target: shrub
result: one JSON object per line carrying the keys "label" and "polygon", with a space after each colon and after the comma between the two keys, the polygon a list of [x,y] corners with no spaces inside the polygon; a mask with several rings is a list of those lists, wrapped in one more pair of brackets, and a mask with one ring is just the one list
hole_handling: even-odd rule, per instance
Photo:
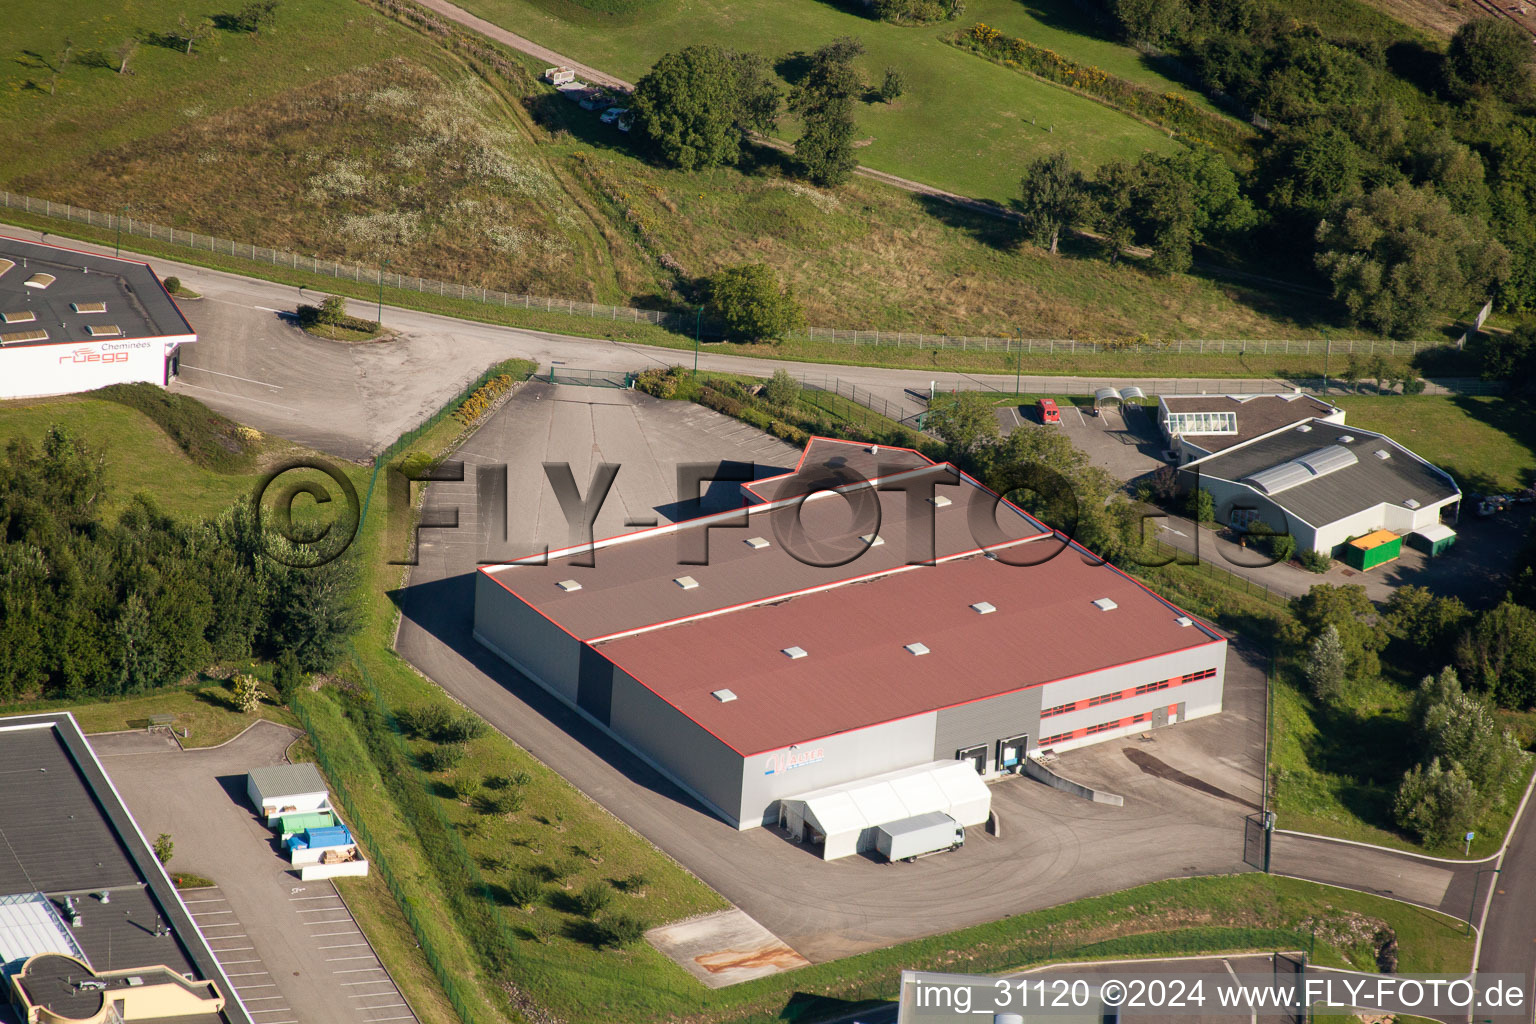
{"label": "shrub", "polygon": [[784,369],[777,369],[764,387],[763,396],[770,404],[783,408],[791,407],[799,400],[802,385]]}
{"label": "shrub", "polygon": [[722,321],[729,336],[751,341],[781,338],[803,324],[804,314],[791,289],[782,286],[775,272],[765,264],[753,263],[724,268],[708,280],[708,305],[714,318]]}
{"label": "shrub", "polygon": [[539,901],[543,893],[543,887],[538,878],[528,871],[517,871],[510,876],[504,888],[507,900],[514,907],[525,910]]}
{"label": "shrub", "polygon": [[457,766],[464,758],[466,751],[461,744],[438,744],[429,748],[420,755],[419,762],[424,770],[435,773],[449,770]]}
{"label": "shrub", "polygon": [[457,774],[448,780],[448,787],[459,801],[468,801],[475,793],[479,787],[477,780],[470,774]]}
{"label": "shrub", "polygon": [[878,92],[879,97],[883,102],[890,103],[901,96],[905,91],[906,84],[904,75],[897,67],[887,67]]}
{"label": "shrub", "polygon": [[575,904],[582,914],[589,919],[594,918],[610,904],[613,893],[607,882],[593,881],[582,887],[575,895],[574,900]]}
{"label": "shrub", "polygon": [[235,676],[233,680],[233,698],[237,708],[241,713],[248,714],[256,712],[260,708],[261,697],[258,679],[253,676],[242,673]]}
{"label": "shrub", "polygon": [[1405,775],[1395,800],[1395,813],[1399,825],[1417,834],[1426,844],[1435,845],[1447,842],[1460,835],[1472,825],[1475,815],[1475,797],[1473,785],[1459,765],[1453,763],[1447,768],[1442,767],[1440,759],[1436,757],[1427,765],[1416,766]]}
{"label": "shrub", "polygon": [[506,788],[487,793],[481,795],[477,802],[478,809],[484,814],[498,816],[516,813],[524,807],[524,794],[516,789]]}
{"label": "shrub", "polygon": [[643,938],[646,926],[642,920],[628,912],[618,911],[607,915],[602,920],[595,922],[592,932],[595,944],[600,948],[610,947],[617,948],[633,946]]}
{"label": "shrub", "polygon": [[1270,553],[1277,561],[1284,562],[1288,561],[1295,556],[1296,548],[1296,542],[1294,536],[1287,534],[1272,536],[1269,541]]}
{"label": "shrub", "polygon": [[1333,562],[1330,558],[1313,549],[1309,549],[1302,552],[1298,560],[1303,568],[1314,573],[1322,573],[1327,572]]}
{"label": "shrub", "polygon": [[154,841],[153,846],[153,851],[157,859],[162,865],[167,864],[172,859],[174,850],[174,842],[171,835],[167,833],[160,833]]}
{"label": "shrub", "polygon": [[636,389],[658,398],[669,399],[676,396],[679,379],[684,371],[681,366],[675,366],[667,369],[655,368],[643,371],[637,377],[635,383]]}
{"label": "shrub", "polygon": [[651,880],[644,872],[635,872],[614,881],[614,886],[627,894],[636,895],[642,893]]}
{"label": "shrub", "polygon": [[172,276],[163,279],[163,284],[166,290],[173,295],[179,293],[181,289],[181,283],[178,277]]}
{"label": "shrub", "polygon": [[403,730],[410,734],[419,738],[435,739],[448,722],[451,712],[440,704],[424,704],[400,710],[397,714],[397,719]]}
{"label": "shrub", "polygon": [[468,711],[450,715],[432,737],[439,742],[452,743],[466,743],[485,735],[487,728],[485,722]]}
{"label": "shrub", "polygon": [[573,860],[567,859],[561,859],[544,866],[544,872],[549,881],[564,885],[565,888],[569,888],[569,879],[580,871],[580,865]]}
{"label": "shrub", "polygon": [[1190,493],[1187,506],[1190,515],[1198,522],[1203,523],[1213,522],[1215,518],[1215,503],[1213,494],[1203,488]]}

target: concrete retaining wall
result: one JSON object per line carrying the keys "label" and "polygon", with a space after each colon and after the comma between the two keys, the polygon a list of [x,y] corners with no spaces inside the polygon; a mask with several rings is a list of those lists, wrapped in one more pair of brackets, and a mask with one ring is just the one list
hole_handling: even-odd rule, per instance
{"label": "concrete retaining wall", "polygon": [[1054,788],[1092,802],[1118,806],[1123,806],[1123,797],[1116,794],[1101,792],[1059,776],[1033,758],[1025,758],[1022,763],[1023,771],[1032,778]]}

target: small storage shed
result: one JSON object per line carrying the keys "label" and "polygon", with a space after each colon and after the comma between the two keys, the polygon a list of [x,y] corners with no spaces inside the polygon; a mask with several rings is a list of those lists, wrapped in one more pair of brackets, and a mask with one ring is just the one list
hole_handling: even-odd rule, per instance
{"label": "small storage shed", "polygon": [[1402,538],[1388,530],[1382,529],[1355,539],[1344,546],[1343,557],[1345,564],[1359,570],[1367,570],[1399,557],[1401,553]]}
{"label": "small storage shed", "polygon": [[248,773],[247,792],[252,804],[265,818],[270,827],[280,815],[298,812],[312,812],[330,809],[328,789],[324,780],[314,765],[310,763],[255,768]]}
{"label": "small storage shed", "polygon": [[1417,530],[1409,535],[1408,542],[1414,547],[1433,557],[1442,553],[1455,543],[1457,535],[1451,527],[1443,523],[1437,523]]}
{"label": "small storage shed", "polygon": [[800,841],[821,844],[823,857],[829,860],[875,849],[879,826],[931,812],[944,812],[963,827],[984,823],[990,814],[990,792],[970,761],[939,761],[814,791],[780,801],[780,823]]}

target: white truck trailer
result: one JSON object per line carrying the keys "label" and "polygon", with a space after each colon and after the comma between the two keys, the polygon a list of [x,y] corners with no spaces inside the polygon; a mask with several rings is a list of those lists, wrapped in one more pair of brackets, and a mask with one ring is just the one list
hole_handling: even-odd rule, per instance
{"label": "white truck trailer", "polygon": [[964,829],[951,815],[938,811],[933,811],[879,826],[876,831],[876,848],[890,861],[911,861],[930,854],[944,852],[960,847],[964,842]]}

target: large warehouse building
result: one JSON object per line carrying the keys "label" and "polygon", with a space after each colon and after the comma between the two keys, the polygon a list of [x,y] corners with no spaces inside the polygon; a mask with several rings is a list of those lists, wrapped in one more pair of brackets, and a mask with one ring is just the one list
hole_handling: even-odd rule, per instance
{"label": "large warehouse building", "polygon": [[911,451],[813,439],[795,472],[745,486],[747,508],[653,529],[482,571],[477,578],[476,637],[739,829],[804,817],[807,796],[829,807],[841,791],[867,819],[883,799],[896,819],[936,808],[975,818],[977,795],[945,771],[959,760],[983,778],[1013,768],[1027,751],[1066,749],[1220,711],[1227,643],[1220,634],[1046,528],[972,479]]}
{"label": "large warehouse building", "polygon": [[165,385],[177,374],[180,346],[197,341],[195,333],[152,269],[144,263],[0,236],[0,399],[54,395],[91,390],[116,383],[145,382]]}
{"label": "large warehouse building", "polygon": [[141,1020],[155,1024],[253,1024],[225,973],[69,712],[52,713],[0,718],[0,964],[0,1021],[97,1024]]}

